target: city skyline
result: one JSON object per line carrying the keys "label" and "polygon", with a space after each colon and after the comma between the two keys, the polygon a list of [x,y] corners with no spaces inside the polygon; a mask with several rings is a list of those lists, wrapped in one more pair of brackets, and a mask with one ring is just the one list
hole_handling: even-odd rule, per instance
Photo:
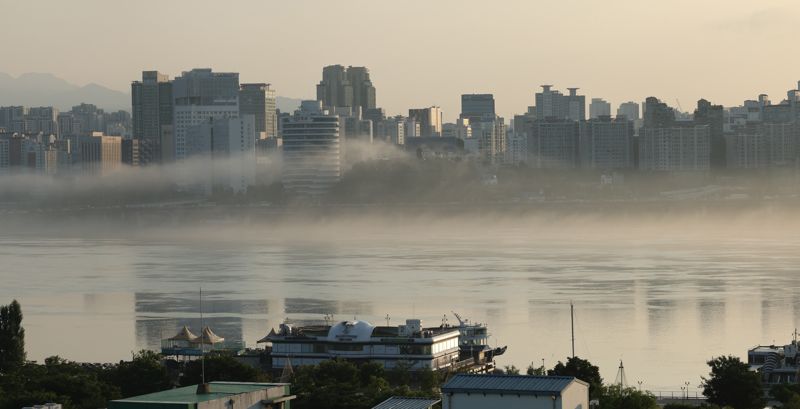
{"label": "city skyline", "polygon": [[[773,61],[777,51],[791,49],[790,18],[800,10],[800,5],[782,0],[765,5],[742,2],[708,1],[701,6],[685,1],[646,5],[627,0],[604,6],[587,2],[576,5],[506,2],[496,5],[504,17],[484,22],[485,14],[465,3],[441,2],[427,5],[429,12],[421,16],[413,7],[395,9],[392,13],[381,13],[381,7],[367,2],[347,2],[350,7],[316,2],[277,4],[240,2],[229,9],[192,8],[179,30],[170,18],[149,20],[154,30],[119,30],[134,23],[152,10],[153,3],[115,5],[117,18],[97,19],[98,14],[108,13],[107,6],[93,1],[64,4],[12,4],[6,9],[10,22],[1,30],[20,33],[25,15],[35,15],[46,21],[68,14],[77,28],[55,36],[48,30],[26,34],[26,41],[8,46],[0,70],[14,76],[29,72],[48,72],[78,84],[96,83],[128,93],[130,81],[143,71],[157,69],[173,77],[193,67],[210,67],[221,72],[239,71],[243,83],[269,82],[285,97],[312,100],[319,77],[319,67],[336,64],[370,67],[374,86],[379,89],[378,102],[390,114],[402,113],[414,106],[441,106],[445,121],[452,122],[458,117],[460,94],[494,93],[500,116],[509,117],[533,104],[533,95],[541,84],[554,84],[556,88],[580,87],[583,95],[602,98],[616,106],[622,102],[656,96],[672,105],[690,106],[700,98],[731,107],[765,92],[779,102],[788,83],[798,80],[791,68],[799,58],[784,52],[781,62],[769,67],[770,75],[764,75],[763,61]],[[350,12],[358,23],[336,26],[341,38],[349,38],[343,46],[331,47],[312,37],[316,34],[292,24],[304,10],[310,24],[341,22]],[[104,56],[103,64],[87,65],[85,59],[73,59],[74,47],[90,35],[94,35],[93,53]],[[503,58],[471,58],[464,65],[461,43],[498,51]],[[213,16],[219,30],[203,41],[195,41],[193,27],[201,26]],[[173,2],[158,7],[159,14],[186,13],[187,2]],[[406,22],[415,30],[381,30],[393,21]],[[31,54],[27,50],[48,44],[47,54]],[[432,39],[438,47],[413,46]],[[606,43],[591,43],[599,33]],[[707,44],[703,47],[690,46],[698,41]],[[469,30],[485,23],[481,30]],[[732,50],[724,44],[737,44]],[[528,46],[533,52],[520,52]]]}

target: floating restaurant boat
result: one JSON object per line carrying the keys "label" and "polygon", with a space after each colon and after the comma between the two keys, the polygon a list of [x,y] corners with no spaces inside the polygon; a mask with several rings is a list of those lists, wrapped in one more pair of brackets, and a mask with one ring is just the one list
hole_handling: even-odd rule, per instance
{"label": "floating restaurant boat", "polygon": [[375,362],[387,369],[403,367],[409,370],[461,370],[475,372],[485,372],[494,368],[493,357],[504,352],[504,348],[496,353],[486,343],[488,336],[485,325],[464,323],[457,327],[443,324],[436,327],[423,327],[419,319],[408,319],[404,324],[396,326],[375,326],[366,321],[352,320],[328,324],[297,327],[287,323],[281,324],[278,330],[273,329],[258,343],[268,343],[273,372],[281,372],[294,365],[314,365],[330,359],[345,359],[356,362]]}

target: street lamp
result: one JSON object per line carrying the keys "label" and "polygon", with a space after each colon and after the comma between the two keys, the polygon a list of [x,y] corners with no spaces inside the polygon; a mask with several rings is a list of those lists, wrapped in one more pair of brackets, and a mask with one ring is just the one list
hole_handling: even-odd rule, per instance
{"label": "street lamp", "polygon": [[687,381],[683,384],[685,384],[686,390],[686,399],[690,398],[689,397],[689,387],[690,383],[691,382]]}
{"label": "street lamp", "polygon": [[642,380],[639,380],[637,381],[639,388],[640,393],[642,390],[642,386],[643,382]]}
{"label": "street lamp", "polygon": [[685,399],[686,397],[686,392],[687,394],[686,387],[687,386],[681,386],[682,394],[682,399]]}

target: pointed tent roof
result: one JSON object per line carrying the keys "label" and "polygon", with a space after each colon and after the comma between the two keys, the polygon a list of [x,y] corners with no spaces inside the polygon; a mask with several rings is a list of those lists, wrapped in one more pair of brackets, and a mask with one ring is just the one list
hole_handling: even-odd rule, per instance
{"label": "pointed tent roof", "polygon": [[201,336],[196,337],[192,342],[194,343],[211,345],[219,343],[224,341],[225,339],[217,335],[207,326],[206,326],[201,333]]}
{"label": "pointed tent roof", "polygon": [[270,332],[264,337],[258,340],[257,343],[266,343],[271,342],[270,337],[277,335],[273,327]]}
{"label": "pointed tent roof", "polygon": [[193,341],[199,337],[190,331],[190,330],[185,324],[182,329],[174,336],[167,339],[173,341]]}

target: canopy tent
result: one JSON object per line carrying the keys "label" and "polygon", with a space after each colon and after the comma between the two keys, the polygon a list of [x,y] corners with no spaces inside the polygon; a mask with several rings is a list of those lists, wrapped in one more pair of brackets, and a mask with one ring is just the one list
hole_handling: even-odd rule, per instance
{"label": "canopy tent", "polygon": [[192,342],[198,338],[198,336],[192,333],[188,327],[184,325],[182,329],[174,336],[167,339],[170,341],[185,341]]}
{"label": "canopy tent", "polygon": [[212,345],[226,341],[224,338],[216,335],[207,325],[202,331],[200,336],[191,341],[196,344],[201,344]]}

